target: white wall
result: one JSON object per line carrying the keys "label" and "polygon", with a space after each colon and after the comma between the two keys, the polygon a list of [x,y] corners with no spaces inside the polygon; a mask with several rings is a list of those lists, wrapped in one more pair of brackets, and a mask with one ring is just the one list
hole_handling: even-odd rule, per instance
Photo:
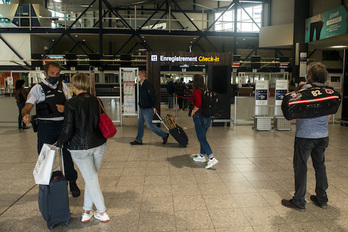
{"label": "white wall", "polygon": [[271,26],[276,25],[289,24],[294,22],[294,0],[272,0],[271,5]]}
{"label": "white wall", "polygon": [[0,17],[8,18],[9,19],[12,21],[16,12],[18,5],[19,4],[2,4],[0,8]]}
{"label": "white wall", "polygon": [[45,52],[44,47],[45,46],[49,47],[53,44],[52,43],[49,38],[44,39],[44,38],[41,37],[34,34],[31,34],[31,53],[37,54],[35,53],[37,53],[41,54]]}
{"label": "white wall", "polygon": [[292,24],[287,24],[283,25],[279,25],[266,27],[262,27],[259,34],[259,47],[273,47],[292,46],[293,44],[293,35],[294,25]]}
{"label": "white wall", "polygon": [[337,7],[341,5],[341,0],[311,0],[310,3],[310,16],[316,15],[323,12],[328,11]]}
{"label": "white wall", "polygon": [[[2,37],[20,56],[24,59],[31,59],[31,51],[30,34],[8,33],[2,33]],[[0,66],[12,65],[16,65],[14,63],[10,62],[5,62],[1,61],[2,60],[17,60],[17,62],[20,58],[1,40],[0,40]],[[22,61],[18,63],[25,65]],[[31,61],[26,63],[31,64]]]}

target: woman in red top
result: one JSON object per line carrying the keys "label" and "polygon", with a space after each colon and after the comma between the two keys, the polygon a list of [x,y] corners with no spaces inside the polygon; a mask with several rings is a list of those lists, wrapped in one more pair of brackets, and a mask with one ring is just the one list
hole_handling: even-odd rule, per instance
{"label": "woman in red top", "polygon": [[203,79],[203,75],[195,74],[193,82],[193,89],[194,89],[193,93],[192,104],[193,108],[192,110],[191,117],[193,117],[197,138],[200,144],[200,154],[196,155],[192,160],[199,162],[207,162],[205,155],[208,155],[208,162],[205,168],[212,168],[219,161],[215,158],[210,146],[206,138],[206,134],[209,127],[211,123],[211,119],[203,116],[200,111],[202,108],[202,102],[201,95],[203,90],[207,89]]}

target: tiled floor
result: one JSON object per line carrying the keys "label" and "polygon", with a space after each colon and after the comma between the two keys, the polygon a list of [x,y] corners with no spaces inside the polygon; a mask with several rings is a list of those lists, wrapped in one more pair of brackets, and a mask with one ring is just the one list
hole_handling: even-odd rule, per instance
{"label": "tiled floor", "polygon": [[[190,154],[199,152],[199,145],[196,139],[192,121],[185,112],[179,112],[178,122],[185,130],[190,140],[188,148],[180,148],[174,139],[170,137],[168,145],[162,145],[162,140],[149,130],[145,131],[144,146],[132,146],[128,144],[136,137],[135,118],[125,119],[125,125],[119,128],[116,136],[108,141],[108,147],[99,176],[111,221],[103,224],[95,220],[85,224],[80,223],[80,216],[84,197],[74,198],[70,197],[71,223],[67,226],[58,226],[53,231],[196,231],[204,232],[248,231],[348,231],[348,128],[335,124],[329,124],[330,144],[326,154],[326,160],[329,183],[328,195],[329,199],[329,207],[325,210],[317,207],[309,201],[309,196],[314,193],[315,182],[313,169],[309,161],[307,196],[307,212],[300,212],[283,207],[280,203],[282,198],[290,198],[294,190],[292,159],[294,136],[294,125],[291,131],[275,131],[257,132],[249,125],[210,128],[207,137],[219,162],[214,170],[204,170],[204,164],[191,161]],[[36,135],[30,130],[18,131],[15,124],[0,124],[0,231],[48,231],[46,224],[40,214],[37,201],[38,187],[34,183],[32,171],[36,161]],[[85,184],[81,175],[77,182],[82,189]]]}

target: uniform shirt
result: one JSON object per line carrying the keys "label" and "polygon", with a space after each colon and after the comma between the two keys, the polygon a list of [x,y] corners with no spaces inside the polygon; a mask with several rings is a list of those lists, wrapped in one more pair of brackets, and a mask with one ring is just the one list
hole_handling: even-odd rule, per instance
{"label": "uniform shirt", "polygon": [[[296,132],[295,136],[299,138],[306,138],[313,139],[324,138],[328,137],[328,120],[329,122],[328,116],[322,116],[320,117],[304,119],[297,119],[296,122]],[[313,86],[309,84],[305,84],[301,89],[305,89]],[[325,84],[319,83],[315,83],[316,86],[325,86]]]}
{"label": "uniform shirt", "polygon": [[[45,94],[41,85],[40,84],[36,84],[31,90],[28,95],[26,103],[29,103],[34,105],[39,103],[45,101]],[[64,96],[65,96],[66,100],[69,100],[71,97],[70,92],[66,84],[62,83]],[[64,118],[62,115],[62,117],[46,118],[39,118],[37,119],[44,120],[60,121],[64,120]],[[45,80],[44,79],[43,83],[48,86],[52,89],[56,89],[58,85],[59,82],[58,82],[54,85]]]}

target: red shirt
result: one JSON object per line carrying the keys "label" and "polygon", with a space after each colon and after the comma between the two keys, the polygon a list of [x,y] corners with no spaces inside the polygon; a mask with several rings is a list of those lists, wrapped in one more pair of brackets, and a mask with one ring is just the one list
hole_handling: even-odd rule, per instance
{"label": "red shirt", "polygon": [[[195,106],[200,109],[202,108],[202,101],[201,97],[202,91],[201,89],[195,89],[193,92],[192,105],[193,107],[192,110]],[[198,111],[195,113],[197,114],[200,112]]]}

